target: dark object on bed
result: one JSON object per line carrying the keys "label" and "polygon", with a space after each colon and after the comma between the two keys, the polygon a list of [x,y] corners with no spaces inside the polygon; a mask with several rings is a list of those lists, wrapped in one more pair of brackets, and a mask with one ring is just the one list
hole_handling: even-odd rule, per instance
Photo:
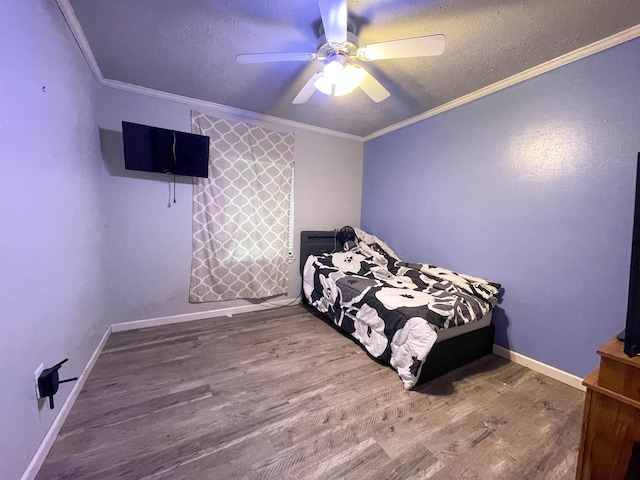
{"label": "dark object on bed", "polygon": [[[416,386],[437,377],[480,358],[493,352],[494,325],[489,326],[466,333],[435,344],[426,359]],[[318,255],[335,252],[341,250],[337,237],[337,231],[302,231],[301,236],[301,245],[300,270],[302,274],[305,263],[309,255]],[[356,339],[341,330],[332,323],[330,319],[323,317],[326,321],[342,334],[358,343]],[[303,293],[303,303],[305,298]]]}
{"label": "dark object on bed", "polygon": [[355,231],[352,227],[348,226],[343,226],[336,234],[336,238],[339,245],[342,250],[349,250],[356,246],[356,239],[357,239]]}

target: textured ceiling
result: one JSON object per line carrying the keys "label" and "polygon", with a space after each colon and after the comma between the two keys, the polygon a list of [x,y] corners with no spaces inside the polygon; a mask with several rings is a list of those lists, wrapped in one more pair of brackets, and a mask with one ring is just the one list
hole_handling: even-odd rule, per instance
{"label": "textured ceiling", "polygon": [[640,0],[466,0],[348,0],[349,14],[356,22],[360,45],[401,38],[438,34],[446,35],[446,49],[442,56],[387,60],[366,63],[365,67],[392,95],[377,105],[359,89],[344,97],[329,97],[316,91],[305,105],[294,105],[290,102],[304,84],[320,67],[317,61],[240,65],[235,62],[236,54],[267,52],[315,52],[317,42],[315,31],[321,16],[315,0],[69,0],[104,78],[246,110],[364,137],[384,128],[425,112],[513,75],[639,24]]}

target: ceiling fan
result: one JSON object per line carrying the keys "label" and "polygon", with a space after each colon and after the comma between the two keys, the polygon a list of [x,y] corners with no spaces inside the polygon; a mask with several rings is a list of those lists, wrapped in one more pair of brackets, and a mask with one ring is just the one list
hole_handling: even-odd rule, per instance
{"label": "ceiling fan", "polygon": [[322,23],[319,32],[318,46],[315,53],[262,53],[237,55],[236,60],[240,64],[286,61],[318,61],[321,65],[319,69],[305,84],[293,100],[293,104],[303,104],[308,100],[316,89],[328,95],[338,96],[347,94],[359,87],[375,102],[381,102],[391,94],[381,84],[357,62],[363,62],[397,58],[441,55],[445,50],[445,35],[434,35],[394,40],[363,46],[359,46],[355,30],[355,23],[348,17],[346,0],[318,0]]}

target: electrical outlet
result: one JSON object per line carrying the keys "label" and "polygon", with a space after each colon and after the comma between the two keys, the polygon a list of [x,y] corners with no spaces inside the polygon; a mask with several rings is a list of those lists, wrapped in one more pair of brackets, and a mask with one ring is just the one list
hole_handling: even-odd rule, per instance
{"label": "electrical outlet", "polygon": [[37,399],[41,398],[39,393],[38,384],[38,379],[40,375],[44,369],[44,365],[40,363],[40,365],[36,370],[34,373],[35,385],[36,399]]}

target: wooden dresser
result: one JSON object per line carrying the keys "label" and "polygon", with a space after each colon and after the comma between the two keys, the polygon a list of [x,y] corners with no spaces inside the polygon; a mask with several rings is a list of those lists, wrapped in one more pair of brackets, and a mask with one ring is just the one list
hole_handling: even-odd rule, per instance
{"label": "wooden dresser", "polygon": [[623,353],[623,343],[613,337],[596,352],[601,356],[599,368],[584,379],[583,384],[587,387],[583,418],[581,439],[576,479],[581,480],[627,480],[627,472],[635,442],[640,442],[640,357],[630,358]]}

